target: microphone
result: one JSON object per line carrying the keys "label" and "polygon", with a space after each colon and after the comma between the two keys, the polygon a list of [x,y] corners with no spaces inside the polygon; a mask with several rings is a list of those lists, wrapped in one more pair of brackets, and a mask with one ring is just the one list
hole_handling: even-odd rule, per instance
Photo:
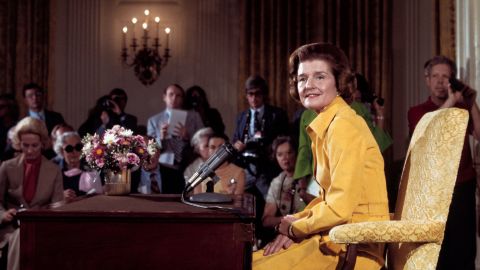
{"label": "microphone", "polygon": [[233,157],[237,154],[237,151],[230,143],[226,142],[193,174],[187,182],[186,186],[184,190],[184,194],[191,192],[195,187],[206,179],[210,177],[211,178],[215,178],[215,170],[226,161]]}

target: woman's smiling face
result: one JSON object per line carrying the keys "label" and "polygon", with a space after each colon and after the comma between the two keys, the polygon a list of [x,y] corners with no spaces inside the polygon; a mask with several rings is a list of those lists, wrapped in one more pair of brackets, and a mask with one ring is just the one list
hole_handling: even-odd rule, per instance
{"label": "woman's smiling face", "polygon": [[331,70],[330,65],[327,61],[315,59],[302,62],[299,64],[297,74],[297,88],[299,92],[300,100],[305,107],[320,113],[326,106],[330,104],[337,95],[337,91],[335,78]]}

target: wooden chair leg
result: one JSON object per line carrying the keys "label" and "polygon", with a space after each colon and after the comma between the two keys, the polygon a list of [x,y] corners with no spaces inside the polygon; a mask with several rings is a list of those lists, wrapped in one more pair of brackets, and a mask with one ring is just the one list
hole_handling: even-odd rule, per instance
{"label": "wooden chair leg", "polygon": [[348,246],[347,244],[347,249],[345,254],[343,258],[342,259],[341,257],[342,261],[339,265],[338,269],[343,270],[352,270],[355,268],[357,253],[357,245],[355,244],[349,244]]}

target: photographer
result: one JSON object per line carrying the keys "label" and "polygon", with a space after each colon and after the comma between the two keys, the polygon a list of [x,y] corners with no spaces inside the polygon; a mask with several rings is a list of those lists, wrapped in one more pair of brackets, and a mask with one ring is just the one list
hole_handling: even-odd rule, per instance
{"label": "photographer", "polygon": [[110,94],[110,99],[113,100],[115,104],[117,104],[120,111],[119,116],[120,121],[120,125],[135,132],[137,129],[137,121],[138,123],[137,117],[131,114],[125,112],[125,109],[128,101],[128,97],[124,89],[119,88],[115,88],[110,91],[109,96]]}
{"label": "photographer", "polygon": [[249,77],[245,83],[245,88],[246,98],[250,108],[240,113],[237,117],[235,130],[232,141],[234,145],[247,159],[247,164],[243,164],[248,166],[246,188],[248,189],[256,187],[265,198],[268,191],[271,179],[279,173],[279,170],[271,170],[275,167],[270,164],[265,164],[268,156],[268,150],[273,140],[279,135],[283,135],[288,134],[288,127],[289,121],[286,113],[283,109],[267,104],[268,94],[268,89],[267,82],[260,76],[255,75]]}
{"label": "photographer", "polygon": [[85,136],[87,133],[92,134],[96,133],[102,135],[106,129],[109,129],[115,125],[120,124],[120,117],[121,111],[118,105],[111,99],[109,95],[105,95],[98,99],[95,106],[90,110],[87,120],[81,125],[78,131],[81,137]]}
{"label": "photographer", "polygon": [[410,134],[412,134],[419,120],[427,113],[439,109],[453,107],[461,108],[469,111],[470,118],[460,162],[459,169],[445,229],[445,234],[438,261],[437,269],[475,269],[476,245],[476,216],[475,207],[476,175],[470,150],[469,135],[473,135],[477,141],[480,137],[480,112],[476,100],[476,91],[461,82],[453,80],[457,72],[456,64],[450,59],[444,56],[436,56],[426,62],[424,66],[426,84],[430,95],[427,101],[411,108],[408,112],[408,119]]}
{"label": "photographer", "polygon": [[197,112],[200,116],[205,127],[210,127],[217,133],[225,133],[225,126],[222,119],[221,115],[217,109],[211,107],[204,89],[199,86],[195,85],[187,89],[185,97],[185,103],[184,105],[186,110],[193,110]]}

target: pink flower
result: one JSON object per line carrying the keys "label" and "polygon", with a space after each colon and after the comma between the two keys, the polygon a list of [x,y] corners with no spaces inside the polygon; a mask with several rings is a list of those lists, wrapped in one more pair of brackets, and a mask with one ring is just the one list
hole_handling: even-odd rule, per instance
{"label": "pink flower", "polygon": [[127,155],[128,161],[129,164],[134,165],[139,165],[140,163],[140,159],[136,154],[132,153],[128,153]]}
{"label": "pink flower", "polygon": [[104,159],[96,159],[95,161],[96,165],[100,168],[103,168],[104,164],[105,166]]}

